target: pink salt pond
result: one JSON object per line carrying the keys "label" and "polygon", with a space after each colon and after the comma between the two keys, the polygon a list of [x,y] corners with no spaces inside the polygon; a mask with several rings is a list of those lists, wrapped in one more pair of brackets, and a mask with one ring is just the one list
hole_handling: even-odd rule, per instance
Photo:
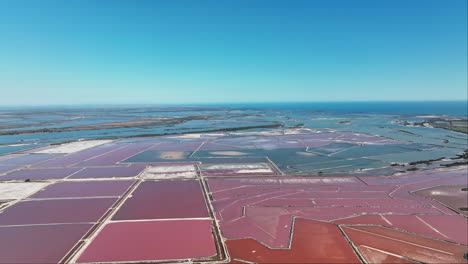
{"label": "pink salt pond", "polygon": [[130,177],[134,177],[139,175],[145,168],[143,167],[108,167],[104,168],[85,168],[71,176],[70,179],[81,179],[102,178],[113,178]]}
{"label": "pink salt pond", "polygon": [[[118,144],[106,144],[74,153],[70,154],[51,160],[43,162],[39,164],[35,165],[35,167],[53,167],[72,166],[84,161],[91,159],[118,149],[124,147]],[[44,153],[40,155],[45,155]]]}
{"label": "pink salt pond", "polygon": [[211,220],[170,220],[168,221],[144,221],[111,223],[105,226],[104,228],[78,258],[77,263],[102,262],[150,261],[183,259],[208,260],[216,256],[217,252],[212,232]]}
{"label": "pink salt pond", "polygon": [[81,170],[80,168],[60,168],[56,169],[25,169],[12,172],[4,176],[0,176],[0,180],[27,180],[25,179],[34,180],[57,179],[62,179],[67,177]]}
{"label": "pink salt pond", "polygon": [[120,196],[125,193],[134,182],[135,181],[100,181],[78,182],[62,182],[54,184],[39,192],[30,197],[31,198],[41,199],[42,198],[59,198],[82,197],[113,197]]}
{"label": "pink salt pond", "polygon": [[19,264],[30,263],[44,264],[45,263],[59,263],[82,237],[91,229],[92,224],[64,224],[60,225],[48,225],[20,226],[0,227],[0,263],[6,263],[10,264],[15,263]]}
{"label": "pink salt pond", "polygon": [[115,220],[155,219],[182,218],[192,218],[209,217],[208,210],[199,180],[182,180],[172,181],[148,181],[142,182],[126,201],[113,218]]}
{"label": "pink salt pond", "polygon": [[[346,174],[309,174],[302,176],[287,176],[301,166],[311,168],[335,159],[337,152],[359,145],[380,145],[369,149],[375,151],[384,149],[381,144],[404,144],[384,137],[347,132],[320,133],[243,135],[238,136],[218,134],[115,140],[111,143],[60,154],[13,154],[0,156],[0,181],[34,181],[26,183],[0,182],[0,263],[193,263],[224,263],[229,260],[233,263],[409,263],[417,262],[466,263],[463,258],[468,249],[466,208],[467,166],[460,166],[390,174],[387,169],[350,172]],[[328,158],[309,158],[312,151]],[[302,166],[292,154],[304,157]],[[334,161],[335,166],[348,165]],[[402,146],[389,146],[397,150]]]}
{"label": "pink salt pond", "polygon": [[112,198],[95,198],[91,199],[68,199],[54,200],[24,201],[6,208],[4,212],[0,213],[0,226],[5,225],[18,225],[41,224],[64,223],[72,223],[97,222],[108,210],[116,201],[118,199]]}

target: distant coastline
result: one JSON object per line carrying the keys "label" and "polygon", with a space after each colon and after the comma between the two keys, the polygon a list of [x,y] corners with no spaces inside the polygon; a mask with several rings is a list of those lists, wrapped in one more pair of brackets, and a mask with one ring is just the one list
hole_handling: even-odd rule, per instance
{"label": "distant coastline", "polygon": [[23,105],[13,106],[0,106],[0,111],[22,110],[61,109],[107,109],[111,108],[120,109],[169,108],[181,108],[182,111],[188,108],[207,108],[207,110],[214,108],[230,108],[253,109],[276,110],[299,110],[347,113],[365,113],[409,115],[443,115],[468,116],[468,101],[464,100],[458,101],[380,101],[370,102],[366,101],[360,102],[356,101],[352,102],[259,102],[237,103],[210,103],[176,104],[96,104],[70,105],[30,106]]}

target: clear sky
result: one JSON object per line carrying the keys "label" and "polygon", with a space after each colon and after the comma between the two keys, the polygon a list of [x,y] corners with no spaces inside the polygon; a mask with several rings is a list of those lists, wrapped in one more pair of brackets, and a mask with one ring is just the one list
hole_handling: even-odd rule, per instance
{"label": "clear sky", "polygon": [[97,104],[144,103],[148,104],[243,102],[320,101],[458,100],[467,100],[467,0],[199,0],[134,1],[104,0],[55,1],[49,0],[0,0],[0,105]]}

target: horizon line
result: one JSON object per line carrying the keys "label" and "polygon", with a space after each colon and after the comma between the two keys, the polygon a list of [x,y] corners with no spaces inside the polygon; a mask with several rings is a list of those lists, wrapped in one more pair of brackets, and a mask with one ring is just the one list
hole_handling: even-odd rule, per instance
{"label": "horizon line", "polygon": [[444,103],[448,103],[452,102],[457,103],[464,103],[468,104],[468,101],[463,99],[457,100],[453,99],[451,100],[361,100],[339,101],[275,101],[241,102],[215,102],[183,103],[88,103],[54,104],[16,104],[0,106],[0,109],[11,108],[31,108],[38,107],[36,108],[57,107],[78,107],[101,106],[105,107],[114,106],[144,106],[148,107],[150,106],[154,107],[175,106],[194,106],[217,105],[244,105],[267,104],[304,104],[309,103],[313,104],[332,103]]}

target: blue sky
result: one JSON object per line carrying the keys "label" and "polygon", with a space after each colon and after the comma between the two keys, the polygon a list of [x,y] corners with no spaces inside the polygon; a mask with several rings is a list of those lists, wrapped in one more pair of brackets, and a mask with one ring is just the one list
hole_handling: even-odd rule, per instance
{"label": "blue sky", "polygon": [[467,0],[291,0],[210,0],[202,1],[184,0],[151,1],[85,0],[77,1],[27,0],[0,0],[0,105],[101,104],[167,104],[237,102],[320,101],[466,100],[467,98]]}

